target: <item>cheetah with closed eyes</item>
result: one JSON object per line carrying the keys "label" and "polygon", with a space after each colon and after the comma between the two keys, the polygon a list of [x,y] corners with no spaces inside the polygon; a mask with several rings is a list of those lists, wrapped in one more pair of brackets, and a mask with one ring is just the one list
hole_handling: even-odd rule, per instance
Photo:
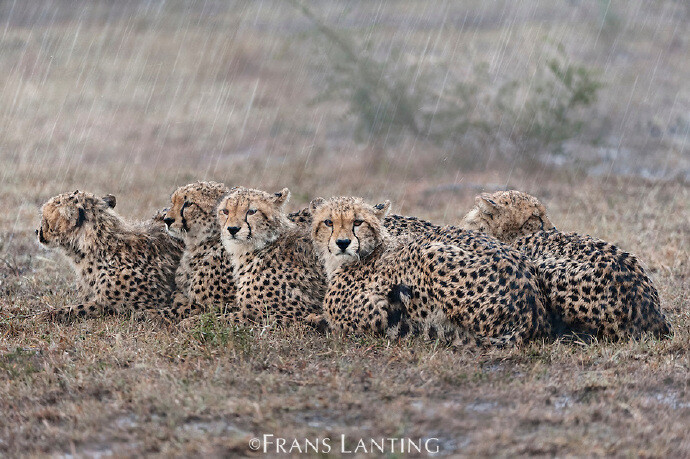
{"label": "cheetah with closed eyes", "polygon": [[323,303],[324,315],[332,329],[347,333],[377,332],[395,336],[406,330],[408,322],[414,330],[421,331],[428,327],[453,335],[452,328],[456,329],[459,336],[469,336],[475,343],[499,345],[520,344],[528,340],[552,336],[552,321],[544,306],[543,293],[531,265],[517,252],[491,238],[453,228],[427,227],[425,234],[391,237],[382,223],[390,205],[389,201],[373,207],[358,198],[342,197],[324,201],[318,200],[313,204],[312,241],[328,275],[328,289]]}
{"label": "cheetah with closed eyes", "polygon": [[524,253],[535,262],[544,281],[551,307],[561,318],[570,331],[580,335],[619,339],[630,336],[637,337],[646,332],[659,336],[670,335],[671,329],[661,309],[658,293],[636,257],[607,242],[586,235],[558,232],[547,216],[545,207],[534,197],[520,191],[507,191],[480,195],[476,199],[474,208],[464,217],[460,225],[465,228],[484,232],[510,244]]}
{"label": "cheetah with closed eyes", "polygon": [[167,235],[161,222],[156,219],[142,223],[132,223],[125,220],[113,210],[116,203],[115,197],[111,195],[101,198],[86,192],[76,191],[55,196],[43,205],[41,226],[36,231],[39,242],[47,247],[57,249],[63,253],[71,263],[78,277],[78,287],[79,303],[56,311],[49,311],[47,315],[60,321],[76,317],[156,311],[167,306],[170,302],[175,285],[174,274],[182,251],[180,245]]}

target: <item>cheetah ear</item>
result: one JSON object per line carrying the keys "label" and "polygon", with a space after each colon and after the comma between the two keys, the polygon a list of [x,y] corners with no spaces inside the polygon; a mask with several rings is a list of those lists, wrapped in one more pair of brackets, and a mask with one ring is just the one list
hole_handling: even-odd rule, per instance
{"label": "cheetah ear", "polygon": [[312,200],[309,205],[309,209],[312,214],[327,201],[324,198],[318,197]]}
{"label": "cheetah ear", "polygon": [[274,194],[273,201],[277,206],[282,207],[288,201],[290,196],[290,192],[288,188],[285,188],[280,191],[275,193]]}
{"label": "cheetah ear", "polygon": [[81,207],[70,207],[61,209],[61,213],[64,218],[71,224],[76,228],[81,227],[86,220],[86,215],[84,209]]}
{"label": "cheetah ear", "polygon": [[485,214],[491,215],[495,211],[498,206],[494,200],[492,199],[492,195],[488,193],[483,193],[475,198],[475,205]]}
{"label": "cheetah ear", "polygon": [[116,198],[113,194],[109,194],[102,197],[102,200],[106,203],[109,208],[115,208],[116,204]]}
{"label": "cheetah ear", "polygon": [[163,223],[166,214],[169,210],[168,208],[164,208],[157,211],[156,212],[151,218],[152,221],[158,223]]}
{"label": "cheetah ear", "polygon": [[546,216],[547,213],[544,205],[540,203],[537,203],[533,212],[533,215],[536,217]]}
{"label": "cheetah ear", "polygon": [[382,219],[387,215],[390,210],[391,203],[388,199],[382,203],[374,205],[374,212],[377,218]]}

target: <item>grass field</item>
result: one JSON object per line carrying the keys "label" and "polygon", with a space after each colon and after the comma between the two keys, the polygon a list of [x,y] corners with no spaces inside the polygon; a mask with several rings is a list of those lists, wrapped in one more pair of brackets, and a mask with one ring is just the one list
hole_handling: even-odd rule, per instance
{"label": "grass field", "polygon": [[[372,39],[380,48],[401,43],[413,57],[431,43],[462,43],[452,63],[488,62],[495,81],[528,69],[532,58],[523,46],[548,37],[562,42],[569,57],[596,68],[605,84],[591,113],[588,132],[569,141],[561,166],[473,148],[473,143],[444,147],[404,136],[387,146],[382,160],[369,145],[356,141],[342,103],[314,104],[325,70],[309,22],[281,2],[81,2],[58,1],[0,2],[0,201],[0,456],[63,454],[91,456],[148,454],[211,455],[251,454],[249,440],[267,433],[290,440],[331,438],[336,453],[343,434],[352,452],[359,438],[434,438],[440,454],[470,456],[556,455],[687,456],[690,452],[690,193],[687,136],[690,122],[688,6],[679,1],[612,3],[610,15],[602,16],[601,2],[492,2],[492,10],[482,2],[319,2],[316,12],[348,33]],[[40,247],[34,237],[40,205],[56,193],[77,189],[117,195],[121,214],[140,220],[165,206],[174,188],[199,178],[274,190],[288,186],[294,194],[289,209],[298,209],[315,196],[360,195],[372,200],[392,199],[394,211],[451,224],[464,214],[478,192],[515,187],[540,197],[557,227],[597,236],[638,255],[655,284],[676,334],[670,339],[604,343],[536,343],[524,348],[475,352],[451,350],[426,342],[321,336],[307,330],[233,329],[206,318],[191,319],[171,330],[113,317],[60,326],[24,316],[75,301],[73,275],[64,259]],[[442,58],[451,50],[439,45],[428,56]]]}

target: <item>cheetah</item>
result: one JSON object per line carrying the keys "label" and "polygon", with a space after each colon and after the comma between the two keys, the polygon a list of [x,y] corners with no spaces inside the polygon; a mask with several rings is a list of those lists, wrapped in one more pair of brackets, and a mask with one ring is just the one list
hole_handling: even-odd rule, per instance
{"label": "cheetah", "polygon": [[533,268],[522,255],[494,239],[450,227],[425,226],[422,232],[395,237],[390,235],[382,222],[390,207],[390,201],[375,206],[369,205],[359,198],[341,197],[326,201],[316,200],[312,205],[312,238],[315,249],[325,268],[328,280],[328,289],[323,302],[324,315],[333,330],[345,333],[377,332],[393,337],[404,335],[407,330],[446,330],[453,337],[452,328],[457,328],[459,336],[472,337],[475,344],[504,346],[511,343],[520,344],[528,340],[552,336],[552,323],[544,304],[543,294]]}
{"label": "cheetah", "polygon": [[[209,181],[199,181],[178,188],[171,196],[171,207],[164,210],[163,219],[171,236],[184,242],[184,252],[175,276],[176,280],[176,290],[172,306],[161,312],[163,321],[172,323],[199,312],[231,313],[237,311],[235,282],[232,264],[220,239],[220,229],[216,215],[216,208],[221,198],[231,191],[225,184]],[[297,212],[288,215],[289,219],[299,225],[307,227],[312,219],[307,207]]]}
{"label": "cheetah", "polygon": [[272,194],[263,191],[236,186],[218,205],[217,214],[222,243],[229,256],[233,266],[239,311],[232,317],[233,321],[255,324],[265,323],[270,319],[282,324],[304,322],[321,328],[323,324],[309,322],[307,318],[319,313],[326,288],[325,274],[312,247],[308,227],[291,222],[283,208],[291,195],[288,189]]}
{"label": "cheetah", "polygon": [[658,293],[636,257],[607,242],[588,236],[570,232],[559,232],[547,217],[545,208],[534,196],[518,191],[506,191],[492,194],[483,194],[477,197],[474,208],[461,220],[460,227],[484,232],[510,244],[534,260],[544,281],[551,306],[562,319],[568,330],[577,336],[605,338],[615,340],[627,337],[638,337],[647,332],[659,337],[671,334],[671,329],[661,309]]}
{"label": "cheetah", "polygon": [[58,195],[52,198],[42,206],[42,221],[36,232],[39,242],[46,247],[59,250],[70,262],[78,277],[79,303],[47,313],[49,317],[59,320],[66,320],[79,316],[95,316],[105,314],[142,313],[169,305],[175,284],[174,274],[182,253],[182,246],[168,236],[161,222],[154,220],[142,223],[133,223],[126,221],[115,212],[116,199],[111,194],[102,198],[86,192],[75,191]]}
{"label": "cheetah", "polygon": [[493,194],[483,193],[475,198],[475,205],[463,218],[458,226],[467,229],[488,234],[505,243],[510,243],[522,236],[530,235],[537,232],[555,229],[555,227],[548,217],[545,208],[537,198],[524,192],[512,190]]}
{"label": "cheetah", "polygon": [[170,235],[184,243],[184,251],[175,274],[176,289],[171,306],[161,312],[162,319],[169,323],[178,321],[193,314],[208,311],[220,313],[236,311],[236,294],[232,266],[220,241],[220,232],[215,215],[215,210],[219,200],[230,190],[224,184],[210,181],[200,181],[177,188],[171,196],[171,207],[164,212],[163,220]]}

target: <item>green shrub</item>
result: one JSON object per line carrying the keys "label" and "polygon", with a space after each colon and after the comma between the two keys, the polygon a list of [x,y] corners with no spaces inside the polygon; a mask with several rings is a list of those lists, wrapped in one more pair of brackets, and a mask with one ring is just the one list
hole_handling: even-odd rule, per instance
{"label": "green shrub", "polygon": [[585,124],[584,110],[596,101],[598,91],[602,85],[595,77],[594,72],[586,67],[567,62],[563,48],[559,44],[555,57],[546,60],[544,64],[537,68],[532,84],[522,97],[522,104],[517,94],[525,87],[516,80],[502,87],[496,100],[497,106],[507,118],[503,129],[512,142],[522,152],[533,152],[538,153],[549,149],[558,151],[563,142],[580,134]]}
{"label": "green shrub", "polygon": [[340,101],[347,105],[349,115],[355,119],[357,137],[379,147],[404,133],[442,145],[453,143],[468,135],[474,135],[499,147],[506,138],[518,152],[558,150],[563,142],[579,134],[584,126],[583,110],[593,103],[601,86],[590,69],[566,61],[563,48],[558,45],[555,57],[544,61],[529,80],[512,80],[500,84],[498,88],[487,86],[491,80],[485,63],[474,64],[471,78],[461,81],[451,70],[448,63],[420,66],[418,62],[405,63],[400,49],[395,49],[384,59],[377,58],[372,51],[371,43],[359,44],[322,21],[305,5],[297,0],[290,1],[313,23],[324,45],[327,67],[325,85],[315,102]]}

